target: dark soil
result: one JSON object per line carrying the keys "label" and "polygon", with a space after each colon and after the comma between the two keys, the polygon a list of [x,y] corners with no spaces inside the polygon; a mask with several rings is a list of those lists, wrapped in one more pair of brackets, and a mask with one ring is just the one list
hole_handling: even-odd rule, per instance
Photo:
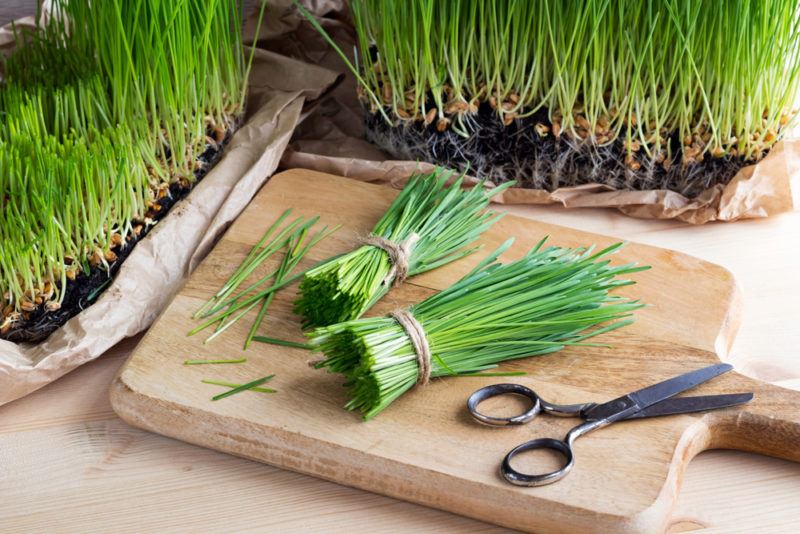
{"label": "dark soil", "polygon": [[[26,342],[37,343],[46,339],[50,334],[93,303],[111,283],[115,275],[136,244],[144,238],[156,225],[144,225],[139,235],[112,249],[118,257],[108,268],[94,268],[87,272],[81,272],[75,279],[67,283],[61,309],[47,312],[42,305],[29,314],[27,318],[19,322],[7,333],[0,335],[0,339],[16,342]],[[206,164],[195,175],[198,183],[211,170],[221,157],[225,147],[240,124],[240,118],[226,134],[222,142],[217,147],[207,144],[204,152],[197,158]],[[161,207],[152,218],[156,222],[166,217],[173,206],[188,195],[191,189],[175,183],[170,185],[169,194],[156,202]]]}
{"label": "dark soil", "polygon": [[[516,119],[507,127],[489,103],[482,103],[476,114],[462,115],[460,128],[469,133],[467,137],[461,136],[451,127],[442,132],[437,131],[436,121],[426,126],[421,120],[390,126],[380,114],[367,112],[366,117],[367,138],[397,159],[425,161],[492,180],[497,183],[514,180],[522,187],[552,191],[559,188],[591,183],[605,184],[619,190],[642,190],[669,189],[692,199],[715,184],[727,184],[740,168],[749,164],[741,158],[707,156],[703,161],[685,166],[677,159],[668,169],[646,158],[642,150],[639,157],[640,169],[633,171],[624,162],[627,152],[621,139],[608,146],[599,147],[586,140],[568,138],[562,135],[559,139],[549,133],[542,138],[533,127],[539,122],[551,128],[547,110],[543,109],[529,117]],[[669,138],[673,154],[680,154],[681,141],[676,134]]]}

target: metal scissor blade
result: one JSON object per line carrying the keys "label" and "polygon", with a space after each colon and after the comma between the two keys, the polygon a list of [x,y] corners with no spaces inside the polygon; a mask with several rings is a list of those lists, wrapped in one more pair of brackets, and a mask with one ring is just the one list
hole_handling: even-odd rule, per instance
{"label": "metal scissor blade", "polygon": [[628,396],[642,409],[657,403],[696,386],[733,369],[732,365],[724,363],[720,363],[687,373],[661,382],[629,394]]}
{"label": "metal scissor blade", "polygon": [[626,420],[699,412],[718,409],[740,405],[748,402],[753,399],[753,393],[740,393],[736,394],[728,394],[701,396],[685,397],[664,400],[637,412],[627,417]]}
{"label": "metal scissor blade", "polygon": [[616,420],[627,417],[623,412],[631,413],[636,407],[640,411],[646,408],[682,392],[692,388],[732,369],[732,364],[720,363],[680,375],[617,398],[613,400],[599,405],[587,411],[584,416],[589,420],[600,419],[606,419],[613,416]]}

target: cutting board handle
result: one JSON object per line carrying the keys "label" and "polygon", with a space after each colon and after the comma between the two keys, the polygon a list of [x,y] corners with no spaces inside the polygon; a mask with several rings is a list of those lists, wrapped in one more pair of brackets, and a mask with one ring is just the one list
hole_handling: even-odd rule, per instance
{"label": "cutting board handle", "polygon": [[754,400],[738,410],[718,412],[707,421],[709,425],[709,441],[706,448],[721,448],[741,450],[775,457],[793,461],[800,462],[800,392],[773,385],[736,373],[731,383],[735,385],[731,392],[754,392]]}

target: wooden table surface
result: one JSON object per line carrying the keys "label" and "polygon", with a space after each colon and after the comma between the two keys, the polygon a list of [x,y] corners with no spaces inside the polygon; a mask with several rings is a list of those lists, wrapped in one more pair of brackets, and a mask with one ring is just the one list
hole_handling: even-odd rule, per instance
{"label": "wooden table surface", "polygon": [[[227,532],[277,530],[285,531],[310,530],[365,532],[392,530],[486,532],[500,529],[482,523],[207,450],[128,427],[111,410],[108,400],[109,381],[138,341],[131,338],[98,359],[37,392],[0,409],[0,531],[158,531]],[[640,221],[602,210],[567,211],[554,207],[512,207],[509,211],[535,218],[683,251],[720,264],[733,271],[742,286],[745,310],[741,330],[729,360],[747,374],[800,389],[799,323],[800,212],[765,220],[694,227],[674,222]],[[800,464],[729,451],[713,451],[702,454],[689,465],[671,532],[705,529],[709,532],[788,532],[800,522]]]}
{"label": "wooden table surface", "polygon": [[[210,451],[131,428],[116,417],[108,403],[108,384],[137,342],[136,338],[123,342],[98,359],[37,392],[0,409],[0,530],[6,532],[172,531],[213,532],[325,530],[355,533],[394,530],[479,532],[500,531],[490,525]],[[744,318],[730,361],[750,375],[800,390],[800,248],[800,212],[766,220],[692,227],[680,223],[634,220],[606,210],[564,210],[554,207],[511,207],[511,212],[551,222],[679,250],[724,265],[736,275],[744,294]],[[800,464],[729,451],[710,451],[693,460],[687,472],[670,532],[791,532],[800,522]],[[3,0],[0,4],[0,24],[35,12],[35,0]]]}

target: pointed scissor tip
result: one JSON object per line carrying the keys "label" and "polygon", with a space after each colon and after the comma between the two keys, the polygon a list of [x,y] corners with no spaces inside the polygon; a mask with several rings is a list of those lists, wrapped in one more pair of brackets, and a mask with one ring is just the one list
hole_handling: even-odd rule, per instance
{"label": "pointed scissor tip", "polygon": [[696,371],[703,373],[710,372],[713,374],[710,376],[718,376],[734,369],[733,365],[729,363],[722,363],[713,364],[700,369]]}

